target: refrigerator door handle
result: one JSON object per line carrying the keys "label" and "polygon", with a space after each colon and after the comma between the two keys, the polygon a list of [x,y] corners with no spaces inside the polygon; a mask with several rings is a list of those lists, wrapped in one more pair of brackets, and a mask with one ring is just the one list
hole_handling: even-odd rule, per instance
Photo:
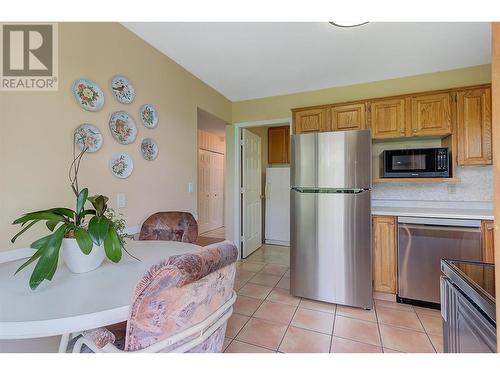
{"label": "refrigerator door handle", "polygon": [[316,194],[320,193],[327,194],[357,194],[362,193],[369,190],[370,189],[364,188],[308,188],[296,187],[292,187],[292,190],[301,193],[311,193]]}

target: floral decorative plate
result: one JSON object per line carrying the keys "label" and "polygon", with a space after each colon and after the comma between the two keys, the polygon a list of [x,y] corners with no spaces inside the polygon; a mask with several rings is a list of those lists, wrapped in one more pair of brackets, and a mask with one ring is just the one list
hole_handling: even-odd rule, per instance
{"label": "floral decorative plate", "polygon": [[139,114],[140,119],[145,127],[152,129],[156,127],[158,124],[158,114],[155,108],[155,107],[150,104],[145,104],[140,107]]}
{"label": "floral decorative plate", "polygon": [[110,167],[113,175],[119,178],[126,178],[130,176],[132,172],[133,168],[133,162],[130,156],[126,153],[116,153],[112,155],[110,162]]}
{"label": "floral decorative plate", "polygon": [[86,110],[94,112],[101,110],[104,104],[104,94],[100,87],[94,82],[90,80],[86,79],[77,79],[73,84],[72,90],[75,98],[79,105]]}
{"label": "floral decorative plate", "polygon": [[102,146],[103,140],[102,135],[99,129],[93,125],[85,123],[79,126],[75,129],[74,135],[74,139],[82,151],[86,148],[88,153],[93,153],[99,150]]}
{"label": "floral decorative plate", "polygon": [[158,147],[155,141],[151,138],[146,138],[142,141],[141,146],[141,152],[145,160],[151,161],[156,159],[158,155]]}
{"label": "floral decorative plate", "polygon": [[115,75],[111,80],[111,90],[116,98],[119,102],[124,104],[128,104],[132,103],[135,97],[135,91],[130,81],[126,77],[119,75]]}
{"label": "floral decorative plate", "polygon": [[112,134],[115,139],[120,143],[125,145],[134,142],[137,136],[137,128],[133,119],[127,112],[123,111],[117,111],[112,114],[109,121],[109,127]]}

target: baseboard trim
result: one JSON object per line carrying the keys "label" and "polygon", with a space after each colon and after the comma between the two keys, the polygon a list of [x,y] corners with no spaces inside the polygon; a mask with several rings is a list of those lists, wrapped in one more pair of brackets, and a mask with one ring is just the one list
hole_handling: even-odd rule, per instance
{"label": "baseboard trim", "polygon": [[286,246],[290,247],[290,242],[288,241],[270,240],[267,240],[267,238],[264,243],[267,244],[271,245]]}

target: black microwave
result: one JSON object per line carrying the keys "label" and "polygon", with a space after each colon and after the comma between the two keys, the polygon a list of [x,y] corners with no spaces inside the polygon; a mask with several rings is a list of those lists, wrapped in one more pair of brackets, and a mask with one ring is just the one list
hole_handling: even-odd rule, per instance
{"label": "black microwave", "polygon": [[381,177],[386,178],[406,178],[419,177],[442,178],[452,177],[451,171],[450,154],[448,148],[424,148],[420,149],[385,150],[381,155]]}

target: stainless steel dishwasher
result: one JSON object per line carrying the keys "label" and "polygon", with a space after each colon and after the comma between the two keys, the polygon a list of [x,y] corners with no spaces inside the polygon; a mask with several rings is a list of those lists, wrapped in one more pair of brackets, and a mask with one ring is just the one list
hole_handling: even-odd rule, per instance
{"label": "stainless steel dishwasher", "polygon": [[405,217],[398,217],[398,290],[397,301],[401,302],[437,308],[440,302],[440,265],[441,259],[470,260],[481,261],[481,241],[480,220],[445,219],[437,218]]}

